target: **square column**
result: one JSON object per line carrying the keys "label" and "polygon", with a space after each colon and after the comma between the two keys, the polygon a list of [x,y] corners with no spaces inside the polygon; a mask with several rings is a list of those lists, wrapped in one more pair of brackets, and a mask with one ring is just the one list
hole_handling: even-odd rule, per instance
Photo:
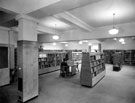
{"label": "square column", "polygon": [[17,18],[19,22],[19,33],[18,37],[19,41],[17,43],[17,48],[18,66],[18,101],[23,102],[25,102],[37,96],[38,96],[39,89],[38,86],[39,82],[38,84],[38,51],[37,34],[37,23],[31,20],[30,19],[23,16],[19,16],[21,17]]}
{"label": "square column", "polygon": [[18,64],[19,68],[18,77],[18,100],[24,102],[28,100],[37,96],[38,96],[38,58],[37,60],[38,56],[38,46],[36,42],[31,41],[27,41],[21,40],[23,41],[18,41]]}

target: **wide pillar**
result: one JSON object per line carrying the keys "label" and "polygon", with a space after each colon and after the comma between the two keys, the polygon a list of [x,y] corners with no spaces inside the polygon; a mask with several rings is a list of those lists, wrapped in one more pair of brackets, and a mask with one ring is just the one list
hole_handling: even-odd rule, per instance
{"label": "wide pillar", "polygon": [[18,101],[23,102],[25,102],[37,96],[38,96],[38,77],[38,52],[37,35],[37,23],[35,21],[31,20],[30,19],[23,16],[16,17],[19,22],[19,32],[17,46],[18,65],[19,72],[18,73]]}

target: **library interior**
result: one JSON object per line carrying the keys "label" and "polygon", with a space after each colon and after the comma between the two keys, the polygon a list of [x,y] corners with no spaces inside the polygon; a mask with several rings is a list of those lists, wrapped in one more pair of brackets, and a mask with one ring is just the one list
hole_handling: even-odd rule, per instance
{"label": "library interior", "polygon": [[0,0],[0,103],[135,103],[135,0]]}

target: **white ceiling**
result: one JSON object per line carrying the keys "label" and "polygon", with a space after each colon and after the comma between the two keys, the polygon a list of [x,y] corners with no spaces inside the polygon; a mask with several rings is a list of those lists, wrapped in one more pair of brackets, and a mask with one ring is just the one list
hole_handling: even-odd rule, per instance
{"label": "white ceiling", "polygon": [[16,13],[25,14],[29,13],[42,8],[55,3],[60,1],[62,0],[0,0],[0,7],[8,10],[16,12]]}
{"label": "white ceiling", "polygon": [[[11,14],[11,12],[18,14],[25,14],[33,17],[40,20],[42,25],[43,25],[54,28],[55,24],[57,28],[57,29],[61,30],[78,29],[84,30],[86,31],[90,31],[97,27],[112,25],[113,15],[114,12],[115,14],[115,23],[118,24],[131,22],[135,22],[135,0],[0,0],[0,10],[7,12],[8,10]],[[5,20],[6,22],[8,21],[6,20]]]}
{"label": "white ceiling", "polygon": [[40,23],[45,26],[55,29],[60,30],[58,31],[63,31],[68,30],[75,29],[75,26],[74,26],[70,24],[70,25],[64,22],[63,22],[56,18],[52,16],[51,16],[44,18],[40,19]]}
{"label": "white ceiling", "polygon": [[113,17],[113,13],[115,13],[115,17],[114,19],[116,24],[118,24],[130,22],[135,22],[135,0],[101,0],[101,1],[91,4],[85,6],[72,10],[68,11],[72,14],[93,27],[100,27],[110,25],[112,25]]}

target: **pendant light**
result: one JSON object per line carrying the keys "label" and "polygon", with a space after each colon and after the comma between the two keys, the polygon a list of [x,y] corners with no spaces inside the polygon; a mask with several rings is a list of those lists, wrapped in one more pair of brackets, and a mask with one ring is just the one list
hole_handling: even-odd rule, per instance
{"label": "pendant light", "polygon": [[124,42],[126,40],[124,38],[120,38],[119,41],[120,42]]}
{"label": "pendant light", "polygon": [[51,37],[55,40],[58,40],[59,38],[58,34],[57,36],[56,33],[56,23],[55,26],[55,35],[54,35]]}
{"label": "pendant light", "polygon": [[59,36],[57,35],[55,35],[51,37],[55,40],[58,40],[59,38]]}
{"label": "pendant light", "polygon": [[119,30],[115,28],[114,23],[115,12],[114,14],[113,12],[113,28],[109,30],[109,34],[114,35],[118,34]]}

